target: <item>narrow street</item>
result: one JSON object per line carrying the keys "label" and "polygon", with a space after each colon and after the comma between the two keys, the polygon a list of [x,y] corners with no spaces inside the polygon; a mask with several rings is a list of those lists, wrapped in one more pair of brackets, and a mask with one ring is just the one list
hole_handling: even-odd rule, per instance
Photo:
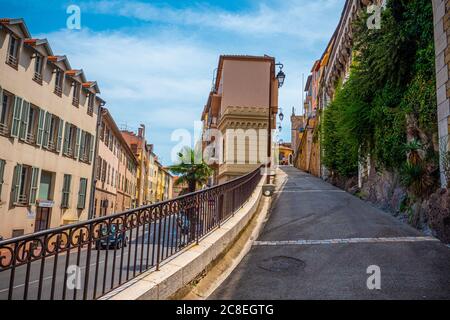
{"label": "narrow street", "polygon": [[[290,167],[281,168],[287,175],[286,183],[275,196],[270,216],[262,232],[250,251],[233,272],[209,298],[214,299],[429,299],[450,299],[450,248],[433,238],[425,235],[375,207],[317,178]],[[374,265],[379,266],[381,273],[381,290],[368,290],[367,281],[372,273],[367,274],[367,268]]]}

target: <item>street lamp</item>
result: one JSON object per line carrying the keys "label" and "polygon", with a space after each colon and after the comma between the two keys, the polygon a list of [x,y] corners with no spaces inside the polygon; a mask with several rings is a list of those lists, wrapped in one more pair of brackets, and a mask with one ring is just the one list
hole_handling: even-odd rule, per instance
{"label": "street lamp", "polygon": [[278,81],[278,88],[281,88],[283,86],[285,78],[286,77],[283,71],[282,72],[283,66],[283,64],[281,63],[275,64],[280,67],[280,71],[278,73],[276,77]]}
{"label": "street lamp", "polygon": [[280,107],[280,112],[279,117],[280,121],[283,121],[284,117],[284,115],[281,108]]}

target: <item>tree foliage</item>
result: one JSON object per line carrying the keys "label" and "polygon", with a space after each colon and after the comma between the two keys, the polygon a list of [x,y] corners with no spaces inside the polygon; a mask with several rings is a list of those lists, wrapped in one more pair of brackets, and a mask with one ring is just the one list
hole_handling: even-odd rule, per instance
{"label": "tree foliage", "polygon": [[[419,133],[431,137],[437,130],[433,26],[432,5],[430,0],[398,0],[389,2],[382,15],[381,30],[369,30],[366,25],[367,15],[363,14],[354,24],[354,57],[349,78],[336,92],[333,102],[324,111],[322,144],[324,148],[324,163],[331,171],[343,176],[351,176],[357,173],[358,157],[364,157],[370,154],[377,167],[400,172],[407,161],[406,148],[408,133]],[[407,119],[412,117],[414,126],[413,131]],[[436,157],[426,156],[428,160]],[[408,170],[416,175],[416,171]]]}

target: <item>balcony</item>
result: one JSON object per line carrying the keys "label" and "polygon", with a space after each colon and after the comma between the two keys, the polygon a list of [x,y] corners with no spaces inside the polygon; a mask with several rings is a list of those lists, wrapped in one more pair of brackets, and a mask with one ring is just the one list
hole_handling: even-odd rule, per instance
{"label": "balcony", "polygon": [[62,97],[62,88],[60,86],[56,85],[55,88],[54,92],[57,96]]}
{"label": "balcony", "polygon": [[28,196],[25,194],[21,195],[19,195],[18,198],[17,202],[14,204],[21,206],[22,206],[28,205]]}
{"label": "balcony", "polygon": [[32,133],[27,133],[25,140],[27,143],[31,144],[35,144],[36,142],[36,138],[34,134]]}
{"label": "balcony", "polygon": [[42,85],[42,75],[39,73],[35,72],[34,75],[33,80],[40,85]]}
{"label": "balcony", "polygon": [[78,107],[79,105],[79,98],[75,97],[74,96],[72,102],[73,106]]}
{"label": "balcony", "polygon": [[7,124],[0,123],[0,135],[9,136],[10,132],[10,130]]}
{"label": "balcony", "polygon": [[13,55],[8,55],[7,57],[6,64],[10,65],[12,67],[17,70],[18,68],[18,61],[17,57],[11,56]]}

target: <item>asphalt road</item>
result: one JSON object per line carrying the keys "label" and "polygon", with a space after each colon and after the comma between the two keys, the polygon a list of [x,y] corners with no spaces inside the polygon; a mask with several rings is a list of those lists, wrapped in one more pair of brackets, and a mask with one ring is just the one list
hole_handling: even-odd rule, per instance
{"label": "asphalt road", "polygon": [[[288,180],[274,202],[272,212],[260,236],[250,251],[233,272],[209,298],[214,299],[372,299],[450,299],[450,248],[433,238],[427,237],[416,230],[373,206],[318,179],[291,167],[281,169],[288,175]],[[368,266],[379,266],[379,272],[373,273],[373,269],[368,273]],[[368,289],[368,281],[371,288],[375,284],[375,289]]]}

